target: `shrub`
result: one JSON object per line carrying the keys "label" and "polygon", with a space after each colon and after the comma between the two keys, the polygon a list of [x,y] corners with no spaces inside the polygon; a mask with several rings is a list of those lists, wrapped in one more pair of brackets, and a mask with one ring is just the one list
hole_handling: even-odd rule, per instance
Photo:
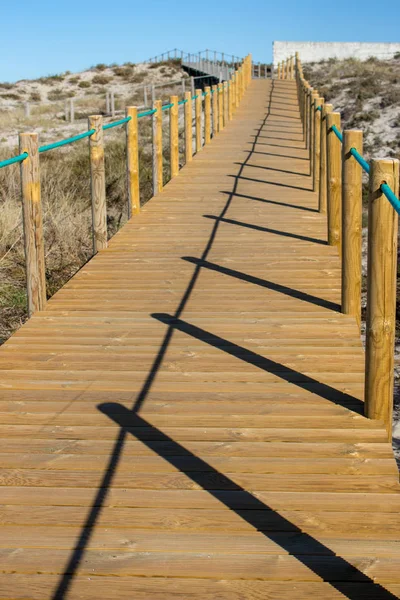
{"label": "shrub", "polygon": [[34,102],[40,102],[41,100],[41,94],[37,91],[32,91],[30,95],[30,100]]}
{"label": "shrub", "polygon": [[12,89],[14,86],[13,84],[6,82],[2,82],[4,83],[0,83],[0,88],[8,90]]}
{"label": "shrub", "polygon": [[95,75],[92,80],[92,83],[97,84],[104,85],[108,83],[112,80],[112,78],[104,75]]}
{"label": "shrub", "polygon": [[57,88],[57,89],[50,91],[47,96],[49,101],[56,101],[61,100],[75,96],[75,92],[71,91],[65,91],[61,88]]}
{"label": "shrub", "polygon": [[3,93],[1,94],[1,98],[13,100],[20,100],[21,98],[21,96],[17,93],[12,93],[8,92],[10,93]]}
{"label": "shrub", "polygon": [[103,71],[107,69],[107,65],[103,63],[96,64],[93,68],[98,71]]}
{"label": "shrub", "polygon": [[130,81],[133,83],[138,84],[142,83],[146,78],[146,74],[143,72],[133,75]]}
{"label": "shrub", "polygon": [[73,85],[78,83],[80,81],[80,77],[79,76],[75,76],[71,78],[68,81],[68,83]]}
{"label": "shrub", "polygon": [[129,67],[117,67],[113,69],[114,74],[125,79],[127,79],[133,75],[133,68]]}
{"label": "shrub", "polygon": [[79,81],[78,87],[81,88],[87,88],[91,87],[91,82],[89,81],[81,81],[80,83]]}
{"label": "shrub", "polygon": [[56,83],[64,81],[65,77],[64,75],[60,74],[56,74],[54,75],[50,75],[46,77],[41,77],[34,81],[44,84],[52,85]]}

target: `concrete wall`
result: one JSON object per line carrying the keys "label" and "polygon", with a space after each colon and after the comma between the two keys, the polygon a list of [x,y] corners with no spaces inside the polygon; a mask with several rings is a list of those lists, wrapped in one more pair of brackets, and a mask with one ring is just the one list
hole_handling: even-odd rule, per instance
{"label": "concrete wall", "polygon": [[385,43],[335,42],[295,42],[273,41],[273,57],[274,65],[290,56],[294,55],[296,51],[299,52],[300,58],[303,63],[318,61],[323,59],[334,58],[342,59],[352,57],[364,60],[372,56],[379,58],[385,59],[393,57],[395,53],[400,52],[400,43]]}

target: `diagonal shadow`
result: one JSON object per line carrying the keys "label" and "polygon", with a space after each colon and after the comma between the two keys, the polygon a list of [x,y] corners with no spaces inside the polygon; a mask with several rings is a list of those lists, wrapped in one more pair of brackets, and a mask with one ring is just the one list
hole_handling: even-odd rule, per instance
{"label": "diagonal shadow", "polygon": [[231,224],[264,232],[269,233],[300,240],[323,245],[328,245],[325,241],[297,234],[286,232],[252,224],[250,224],[235,220],[232,219],[222,218],[212,215],[204,215],[204,217],[211,219],[218,220],[221,222]]}
{"label": "diagonal shadow", "polygon": [[[282,158],[286,158],[298,160],[309,161],[309,158],[283,154],[278,154],[269,152],[257,151],[253,151],[252,154],[271,156]],[[246,152],[248,151],[243,151]]]}
{"label": "diagonal shadow", "polygon": [[293,298],[301,300],[336,312],[340,312],[340,307],[337,303],[331,302],[310,294],[289,287],[284,285],[275,283],[271,281],[254,276],[207,261],[201,260],[194,257],[181,257],[186,261],[199,266],[203,268],[236,278],[265,288],[274,291],[284,294]]}
{"label": "diagonal shadow", "polygon": [[[299,147],[300,146],[295,146],[292,144],[282,145],[284,144],[277,144],[266,142],[258,142],[258,145],[269,146],[274,147],[278,147],[286,149],[302,150],[306,150],[305,146],[303,145]],[[259,136],[263,139],[264,139],[268,136]],[[273,139],[277,139],[275,138],[270,138]],[[295,140],[298,141],[300,140]]]}
{"label": "diagonal shadow", "polygon": [[[316,213],[318,213],[318,210],[312,208],[294,205],[295,204],[286,203],[278,201],[261,198],[242,194],[237,193],[233,196],[243,198],[261,202],[275,205],[285,207]],[[226,194],[231,194],[231,192],[221,191],[221,193]]]}
{"label": "diagonal shadow", "polygon": [[[172,466],[182,472],[195,483],[227,508],[235,513],[257,531],[278,544],[289,554],[350,600],[361,600],[359,586],[351,586],[350,582],[361,582],[368,585],[369,598],[376,600],[397,600],[395,596],[345,559],[337,555],[328,547],[292,523],[227,476],[216,469],[146,420],[118,403],[104,403],[98,406],[99,410],[117,424],[126,435],[131,435],[154,451],[150,440],[156,439],[168,446],[173,454],[156,452]],[[232,498],[232,491],[241,495],[241,502],[252,509],[239,509]],[[182,468],[181,454],[191,458],[191,468]],[[298,535],[294,538],[284,538],[275,534],[289,531]]]}
{"label": "diagonal shadow", "polygon": [[[270,139],[283,141],[292,142],[302,142],[303,140],[296,138],[289,138],[274,136],[267,135],[263,135],[259,137],[262,139]],[[297,149],[298,147],[290,145],[290,147]],[[300,149],[304,149],[304,145],[300,147],[302,148]],[[301,136],[301,133],[297,134],[297,135]],[[269,131],[265,132],[269,134]]]}
{"label": "diagonal shadow", "polygon": [[[287,174],[297,175],[300,176],[308,177],[311,175],[308,173],[298,172],[290,170],[281,169],[273,167],[269,167],[261,165],[247,164],[246,167],[256,168],[259,169],[277,172]],[[241,165],[242,163],[237,162],[239,163],[233,163],[236,164]]]}
{"label": "diagonal shadow", "polygon": [[299,186],[295,186],[288,184],[284,183],[286,184],[275,182],[262,180],[260,179],[256,179],[241,175],[240,176],[234,175],[229,175],[227,176],[236,178],[238,177],[242,180],[254,182],[261,184],[265,184],[272,185],[289,189],[301,190],[302,191],[313,192],[313,189]]}
{"label": "diagonal shadow", "polygon": [[196,339],[222,350],[226,353],[250,364],[255,366],[263,371],[275,374],[288,383],[292,383],[305,390],[318,389],[318,395],[335,404],[345,407],[351,405],[357,408],[356,413],[363,414],[364,403],[360,400],[327,384],[318,381],[311,377],[275,361],[227,340],[217,335],[198,327],[172,315],[164,313],[157,313],[150,315],[154,318],[174,329],[185,333]]}

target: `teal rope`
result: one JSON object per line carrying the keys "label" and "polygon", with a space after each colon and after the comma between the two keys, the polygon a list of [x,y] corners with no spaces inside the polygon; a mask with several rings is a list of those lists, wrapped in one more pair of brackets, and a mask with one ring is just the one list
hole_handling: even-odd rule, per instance
{"label": "teal rope", "polygon": [[145,111],[141,113],[138,113],[137,117],[140,118],[151,115],[155,114],[157,111],[157,109],[152,109]]}
{"label": "teal rope", "polygon": [[382,183],[380,187],[381,192],[384,194],[389,201],[392,206],[397,213],[400,214],[400,201],[387,183]]}
{"label": "teal rope", "polygon": [[47,152],[48,151],[62,146],[67,145],[85,138],[89,137],[95,133],[96,129],[91,129],[91,130],[63,140],[46,145],[40,146],[39,149],[39,153]]}
{"label": "teal rope", "polygon": [[125,118],[118,121],[112,122],[107,124],[103,126],[102,130],[106,130],[128,123],[131,119],[133,117],[129,116]]}
{"label": "teal rope", "polygon": [[194,100],[198,98],[198,95],[196,95],[191,98],[193,100]]}
{"label": "teal rope", "polygon": [[186,99],[182,100],[178,102],[178,105],[182,105],[188,102],[188,101],[189,100]]}
{"label": "teal rope", "polygon": [[0,161],[0,168],[2,168],[7,166],[13,164],[21,162],[27,158],[29,156],[27,152],[25,152],[21,154],[11,158]]}
{"label": "teal rope", "polygon": [[172,103],[165,105],[162,106],[162,110],[167,110],[174,106],[174,104]]}
{"label": "teal rope", "polygon": [[320,106],[319,105],[316,109],[316,111],[321,111],[322,113],[322,107]]}
{"label": "teal rope", "polygon": [[343,143],[343,136],[341,132],[339,131],[335,125],[332,125],[331,129],[335,134],[341,143],[342,141]]}
{"label": "teal rope", "polygon": [[361,166],[369,175],[370,172],[370,166],[366,160],[362,157],[355,148],[350,148],[350,153]]}

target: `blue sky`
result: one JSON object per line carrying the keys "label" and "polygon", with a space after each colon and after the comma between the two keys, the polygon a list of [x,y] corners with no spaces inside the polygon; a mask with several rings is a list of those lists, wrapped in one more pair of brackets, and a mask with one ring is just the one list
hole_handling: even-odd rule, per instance
{"label": "blue sky", "polygon": [[192,52],[207,48],[241,56],[251,52],[255,61],[271,61],[273,40],[308,41],[346,41],[399,42],[400,4],[398,0],[374,2],[370,0],[337,0],[334,4],[307,0],[278,0],[274,2],[259,0],[244,2],[240,0],[203,0],[199,2],[185,2],[150,0],[143,2],[120,0],[116,2],[101,0],[38,0],[34,2],[25,0],[2,2],[0,48],[0,81],[12,81],[67,71],[77,71],[100,62],[111,63],[136,62],[175,47]]}

